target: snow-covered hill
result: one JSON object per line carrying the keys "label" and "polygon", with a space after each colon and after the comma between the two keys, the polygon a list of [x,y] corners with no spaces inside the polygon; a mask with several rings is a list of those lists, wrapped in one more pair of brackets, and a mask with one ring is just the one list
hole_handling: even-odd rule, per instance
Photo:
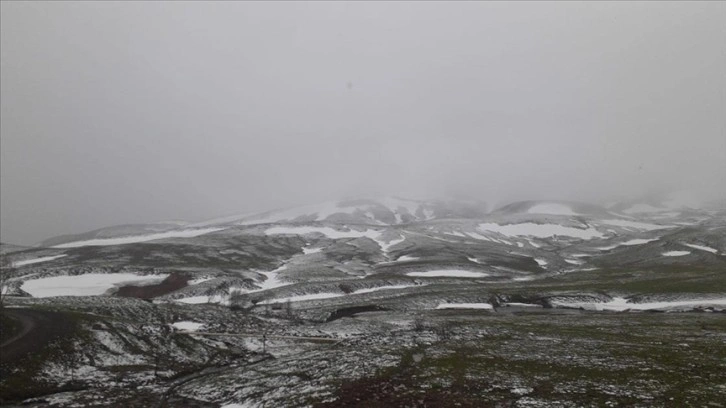
{"label": "snow-covered hill", "polygon": [[[173,223],[112,227],[77,235],[49,239],[46,247],[15,250],[8,255],[16,270],[8,284],[10,293],[27,296],[71,295],[74,285],[93,288],[89,293],[112,294],[125,286],[144,284],[157,300],[190,303],[230,303],[235,296],[253,303],[275,299],[311,301],[372,292],[391,287],[384,293],[419,291],[432,283],[465,284],[501,284],[505,282],[536,282],[549,276],[617,268],[654,268],[688,266],[726,269],[726,211],[697,210],[639,213],[582,203],[558,201],[525,201],[512,203],[487,213],[485,203],[454,201],[419,201],[396,198],[350,200],[194,223]],[[100,279],[97,274],[114,274]],[[341,291],[340,284],[352,289]]]}

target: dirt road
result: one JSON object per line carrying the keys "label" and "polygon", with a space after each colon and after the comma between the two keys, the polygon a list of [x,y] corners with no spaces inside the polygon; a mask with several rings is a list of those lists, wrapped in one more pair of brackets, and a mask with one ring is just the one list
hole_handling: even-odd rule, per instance
{"label": "dirt road", "polygon": [[18,361],[29,353],[34,353],[40,350],[51,341],[71,333],[73,329],[73,323],[65,314],[57,312],[26,309],[6,309],[5,313],[7,316],[20,322],[22,326],[20,332],[0,345],[0,361],[4,364],[12,363]]}

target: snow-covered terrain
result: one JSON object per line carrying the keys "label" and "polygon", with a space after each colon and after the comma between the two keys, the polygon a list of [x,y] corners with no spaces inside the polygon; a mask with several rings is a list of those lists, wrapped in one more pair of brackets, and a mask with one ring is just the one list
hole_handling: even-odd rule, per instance
{"label": "snow-covered terrain", "polygon": [[641,303],[635,302],[631,302],[627,299],[622,297],[615,297],[607,302],[553,302],[554,305],[558,306],[576,308],[582,308],[590,310],[608,310],[613,311],[636,310],[664,310],[689,309],[700,307],[709,307],[714,306],[723,309],[726,305],[726,298],[704,299],[700,299],[673,301],[647,302]]}
{"label": "snow-covered terrain", "polygon": [[53,246],[53,248],[71,248],[87,246],[103,246],[120,245],[146,242],[165,239],[176,238],[191,238],[223,230],[226,228],[213,228],[185,229],[152,234],[143,235],[108,238],[103,238],[72,242],[65,243]]}
{"label": "snow-covered terrain", "polygon": [[[423,380],[429,372],[445,379],[448,356],[461,352],[479,365],[454,382],[482,378],[519,406],[552,406],[550,399],[528,404],[537,384],[525,360],[547,368],[547,376],[576,372],[582,366],[629,364],[633,356],[621,360],[610,355],[593,356],[606,344],[627,353],[630,346],[670,348],[672,328],[692,325],[695,317],[709,323],[698,327],[710,337],[679,334],[679,342],[708,342],[697,352],[714,349],[708,339],[718,339],[716,319],[726,307],[723,279],[726,268],[726,211],[660,208],[652,212],[633,211],[647,208],[630,203],[605,208],[585,203],[520,201],[490,211],[482,203],[385,199],[357,200],[215,219],[204,223],[166,223],[112,227],[77,235],[53,238],[46,247],[1,247],[12,265],[2,287],[12,309],[29,308],[74,316],[84,334],[65,347],[83,356],[73,375],[84,390],[53,394],[46,404],[84,406],[86,400],[120,404],[131,394],[139,406],[157,406],[168,395],[167,406],[305,406],[327,400],[356,405],[345,397],[370,384],[365,382],[336,395],[340,382],[374,377],[383,368],[403,370],[405,381],[424,381],[425,387],[401,385],[391,395],[386,386],[371,392],[397,396],[414,389],[428,395],[441,380]],[[42,364],[30,377],[60,387],[72,381],[61,358]],[[557,403],[575,401],[572,406],[587,405],[574,397],[596,389],[606,376],[599,374],[597,383],[557,379],[577,392],[557,394]],[[639,386],[623,385],[623,406],[646,389],[642,378]],[[481,389],[482,384],[466,382],[446,390]],[[390,406],[416,405],[415,400],[387,400]],[[651,343],[626,337],[635,329]],[[701,406],[701,400],[683,400],[681,406]],[[583,336],[574,349],[568,341],[572,335]],[[678,313],[644,314],[648,309]],[[606,402],[617,392],[608,387]],[[499,393],[485,392],[480,395],[493,398]],[[522,366],[515,376],[507,375]]]}
{"label": "snow-covered terrain", "polygon": [[91,273],[87,274],[71,276],[58,276],[27,280],[21,285],[21,289],[35,297],[70,296],[90,296],[101,295],[110,289],[126,284],[147,284],[156,283],[167,278],[168,275],[139,275],[131,273],[122,273],[102,274]]}

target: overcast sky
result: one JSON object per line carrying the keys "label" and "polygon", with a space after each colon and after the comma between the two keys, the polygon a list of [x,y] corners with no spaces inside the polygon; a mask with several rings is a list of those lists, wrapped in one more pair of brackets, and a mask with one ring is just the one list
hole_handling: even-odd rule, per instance
{"label": "overcast sky", "polygon": [[109,225],[175,219],[192,220],[351,196],[392,194],[417,197],[466,195],[490,202],[529,198],[599,200],[688,187],[726,195],[726,4],[722,2],[411,3],[93,2],[1,2],[1,241],[31,244],[53,235],[81,232]]}

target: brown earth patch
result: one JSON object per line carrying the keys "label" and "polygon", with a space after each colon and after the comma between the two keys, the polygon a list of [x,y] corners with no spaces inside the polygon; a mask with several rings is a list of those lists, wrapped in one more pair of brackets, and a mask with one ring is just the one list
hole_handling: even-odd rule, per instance
{"label": "brown earth patch", "polygon": [[187,286],[188,284],[189,277],[178,272],[174,272],[161,282],[157,284],[141,286],[129,285],[121,287],[116,293],[117,296],[124,297],[131,297],[143,299],[149,299],[167,294]]}

